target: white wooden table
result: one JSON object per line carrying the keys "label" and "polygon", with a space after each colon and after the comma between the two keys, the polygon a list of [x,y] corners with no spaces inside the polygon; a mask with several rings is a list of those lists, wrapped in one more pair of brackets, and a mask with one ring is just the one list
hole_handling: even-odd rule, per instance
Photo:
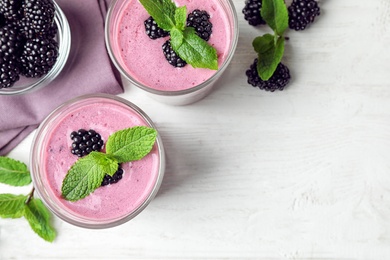
{"label": "white wooden table", "polygon": [[[54,217],[54,225],[59,235],[53,244],[45,242],[32,232],[25,220],[0,220],[0,259],[273,259],[390,259],[390,4],[389,0],[321,0],[322,14],[314,25],[304,32],[289,31],[284,63],[289,66],[293,79],[285,91],[270,93],[253,88],[246,83],[245,71],[256,57],[251,45],[253,38],[267,32],[267,29],[253,28],[247,24],[241,12],[245,0],[234,0],[239,17],[240,35],[236,54],[224,77],[213,92],[202,101],[188,106],[175,107],[157,103],[135,88],[128,85],[123,96],[141,107],[155,122],[163,138],[168,158],[166,174],[159,194],[141,214],[126,224],[108,230],[90,230],[74,227]],[[27,163],[32,139],[31,135],[8,155]],[[15,193],[15,189],[0,184],[1,190]],[[16,192],[27,193],[31,187],[17,188]]]}

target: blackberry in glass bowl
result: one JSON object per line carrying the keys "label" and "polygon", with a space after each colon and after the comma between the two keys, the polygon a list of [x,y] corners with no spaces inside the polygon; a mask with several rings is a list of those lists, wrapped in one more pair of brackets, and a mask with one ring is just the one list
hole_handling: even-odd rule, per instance
{"label": "blackberry in glass bowl", "polygon": [[19,5],[13,4],[20,1],[8,0],[2,0],[4,8],[0,8],[0,62],[2,65],[0,71],[0,95],[15,95],[24,94],[29,92],[46,86],[58,76],[64,67],[69,55],[71,43],[71,33],[67,18],[57,3],[53,0],[26,0]]}

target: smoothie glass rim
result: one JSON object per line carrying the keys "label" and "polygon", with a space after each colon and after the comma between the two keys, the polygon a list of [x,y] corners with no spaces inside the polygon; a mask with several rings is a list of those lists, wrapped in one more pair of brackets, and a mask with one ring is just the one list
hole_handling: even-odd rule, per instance
{"label": "smoothie glass rim", "polygon": [[44,177],[40,172],[40,163],[42,160],[43,150],[42,152],[43,141],[51,127],[53,127],[52,123],[61,118],[62,113],[68,114],[72,109],[72,105],[74,110],[79,103],[90,104],[95,100],[98,102],[119,102],[119,105],[125,105],[128,109],[132,110],[144,120],[148,126],[157,129],[155,125],[148,115],[135,104],[123,98],[109,94],[87,94],[69,100],[63,103],[51,112],[40,125],[37,130],[32,142],[32,148],[30,152],[30,165],[32,181],[36,192],[51,212],[64,221],[73,225],[85,228],[94,229],[100,229],[113,227],[124,223],[132,219],[145,209],[146,207],[156,195],[161,185],[165,170],[165,153],[162,142],[161,136],[158,132],[155,144],[157,148],[159,157],[159,164],[157,168],[157,176],[151,192],[139,206],[128,214],[113,219],[103,220],[93,220],[72,214],[62,205],[54,203],[57,200],[50,197],[47,191],[51,189],[44,186]]}

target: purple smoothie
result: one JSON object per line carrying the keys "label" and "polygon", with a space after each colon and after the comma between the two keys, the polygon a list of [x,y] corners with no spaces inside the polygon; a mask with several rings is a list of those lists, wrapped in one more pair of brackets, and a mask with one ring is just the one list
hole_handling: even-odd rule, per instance
{"label": "purple smoothie", "polygon": [[[130,0],[125,3],[118,15],[118,24],[114,29],[113,33],[117,38],[117,45],[112,46],[115,56],[119,59],[119,63],[123,65],[126,72],[135,80],[146,86],[157,90],[166,91],[178,91],[188,89],[196,86],[206,81],[216,73],[215,70],[195,68],[188,64],[182,68],[176,68],[170,65],[166,60],[162,50],[162,45],[170,38],[168,37],[151,40],[145,32],[144,21],[150,16],[138,0]],[[210,16],[210,21],[213,25],[213,29],[210,40],[207,42],[217,50],[219,68],[228,57],[233,35],[232,37],[229,19],[224,9],[219,0],[174,0],[177,6],[187,6],[187,14],[198,8],[208,12]]]}
{"label": "purple smoothie", "polygon": [[100,97],[96,97],[91,100],[78,105],[71,106],[61,113],[47,126],[41,149],[41,156],[39,160],[41,163],[40,172],[45,191],[53,203],[63,210],[67,211],[74,216],[92,221],[110,222],[122,218],[140,209],[155,190],[160,177],[161,153],[156,143],[151,152],[141,160],[122,164],[124,172],[123,177],[118,183],[100,187],[87,197],[75,202],[70,202],[61,197],[61,188],[63,180],[68,171],[78,158],[70,152],[72,141],[70,137],[71,132],[82,128],[87,130],[92,129],[99,133],[104,141],[116,131],[135,126],[150,126],[147,120],[136,111],[124,104],[115,100]]}

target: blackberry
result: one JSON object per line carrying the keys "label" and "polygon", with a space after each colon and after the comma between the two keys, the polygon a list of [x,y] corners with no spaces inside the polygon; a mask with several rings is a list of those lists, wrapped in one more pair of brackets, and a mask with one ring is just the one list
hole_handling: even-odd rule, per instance
{"label": "blackberry", "polygon": [[274,92],[276,90],[280,90],[282,91],[286,85],[287,85],[291,77],[290,76],[289,69],[284,64],[280,63],[278,65],[274,73],[270,79],[266,81],[263,81],[259,76],[257,70],[257,65],[258,59],[255,59],[254,62],[246,72],[246,74],[248,78],[248,83],[252,85],[254,87],[258,87],[263,90]]}
{"label": "blackberry", "polygon": [[19,34],[17,29],[13,26],[8,24],[0,28],[0,61],[3,62],[16,59],[21,54],[24,41],[23,42],[23,37]]}
{"label": "blackberry", "polygon": [[197,35],[206,41],[208,41],[210,38],[212,31],[212,24],[209,20],[210,16],[207,12],[202,10],[197,9],[192,12],[188,14],[186,26],[191,27],[195,29]]}
{"label": "blackberry", "polygon": [[19,80],[19,76],[20,70],[19,66],[14,59],[9,61],[3,62],[0,65],[0,89],[12,87],[15,82]]}
{"label": "blackberry", "polygon": [[79,129],[78,131],[74,131],[70,134],[70,138],[71,138],[73,142],[72,143],[71,153],[80,157],[84,156],[88,154],[93,151],[99,151],[103,148],[104,144],[104,143],[99,133],[91,129],[88,131],[84,129]]}
{"label": "blackberry", "polygon": [[317,2],[314,0],[294,0],[288,8],[289,18],[289,27],[292,29],[297,30],[295,31],[303,30],[310,24],[314,22],[315,18],[320,15],[320,9]]}
{"label": "blackberry", "polygon": [[27,77],[34,77],[32,78],[40,77],[48,73],[55,63],[57,59],[58,55],[58,43],[54,39],[50,38],[36,38],[32,39],[29,39],[24,46],[22,54],[20,60],[22,67],[22,74]]}
{"label": "blackberry", "polygon": [[146,34],[148,35],[150,39],[156,39],[168,36],[169,34],[170,33],[166,31],[159,27],[153,18],[151,16],[146,20],[144,21],[145,29]]}
{"label": "blackberry", "polygon": [[120,167],[118,167],[118,170],[111,176],[107,174],[105,176],[101,184],[101,186],[105,186],[111,184],[117,183],[118,181],[122,179],[124,173],[122,168]]}
{"label": "blackberry", "polygon": [[266,24],[261,15],[261,12],[262,4],[261,0],[246,0],[245,2],[245,6],[242,11],[244,15],[244,19],[248,21],[249,25],[255,26],[259,25]]}
{"label": "blackberry", "polygon": [[[45,34],[50,28],[54,21],[55,9],[54,5],[52,0],[25,0],[23,7],[24,19],[22,19],[22,25],[23,31],[28,33],[26,37],[30,38],[35,36],[30,34]],[[26,30],[27,27],[30,30]]]}
{"label": "blackberry", "polygon": [[184,67],[187,63],[179,57],[175,51],[173,50],[169,40],[167,40],[162,46],[163,52],[167,61],[173,66],[176,67]]}
{"label": "blackberry", "polygon": [[22,7],[22,2],[24,1],[18,0],[0,0],[0,13],[4,15],[5,18],[9,19],[16,20],[20,19],[21,15],[21,13],[20,11]]}

